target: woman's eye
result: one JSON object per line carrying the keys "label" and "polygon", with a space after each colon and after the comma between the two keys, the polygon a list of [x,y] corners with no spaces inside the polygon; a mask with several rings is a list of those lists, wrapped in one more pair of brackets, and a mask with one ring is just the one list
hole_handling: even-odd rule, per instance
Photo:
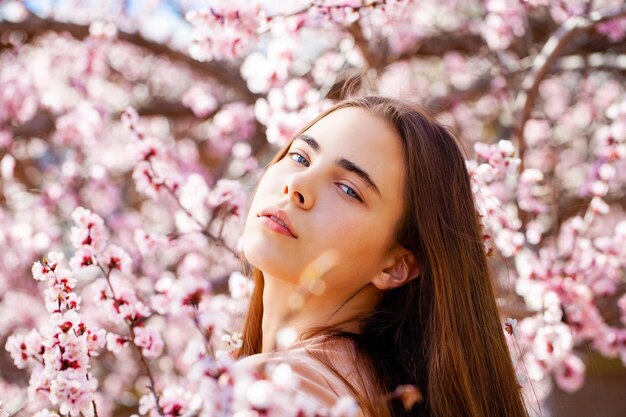
{"label": "woman's eye", "polygon": [[361,202],[362,202],[362,199],[354,189],[344,184],[339,184],[340,188],[342,188],[347,195]]}
{"label": "woman's eye", "polygon": [[290,158],[294,160],[299,163],[308,167],[309,165],[309,163],[307,159],[298,153],[296,152],[290,152],[289,154]]}

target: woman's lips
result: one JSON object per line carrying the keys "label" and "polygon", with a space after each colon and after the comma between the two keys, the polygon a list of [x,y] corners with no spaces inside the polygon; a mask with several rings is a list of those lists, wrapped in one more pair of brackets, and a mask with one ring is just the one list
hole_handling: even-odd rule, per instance
{"label": "woman's lips", "polygon": [[298,234],[294,232],[288,215],[286,212],[275,207],[271,207],[263,210],[257,215],[266,226],[277,232],[296,239],[298,238]]}
{"label": "woman's lips", "polygon": [[273,230],[279,233],[295,239],[296,237],[292,234],[290,230],[282,224],[273,218],[268,216],[261,216],[260,219],[263,224]]}

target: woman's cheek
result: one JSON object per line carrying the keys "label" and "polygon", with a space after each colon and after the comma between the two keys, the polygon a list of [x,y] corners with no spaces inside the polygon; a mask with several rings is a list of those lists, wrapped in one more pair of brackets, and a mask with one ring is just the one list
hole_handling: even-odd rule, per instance
{"label": "woman's cheek", "polygon": [[372,238],[376,239],[376,231],[373,224],[360,216],[350,215],[349,211],[345,210],[343,215],[336,215],[332,216],[333,220],[332,225],[328,224],[333,231],[332,236],[333,241],[338,245],[336,246],[347,247],[353,251],[359,248],[369,246],[368,243]]}

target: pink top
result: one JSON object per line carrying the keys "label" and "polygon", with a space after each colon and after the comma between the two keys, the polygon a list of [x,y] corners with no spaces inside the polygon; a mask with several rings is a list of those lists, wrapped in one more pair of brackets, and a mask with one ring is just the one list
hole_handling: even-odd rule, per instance
{"label": "pink top", "polygon": [[[342,397],[353,395],[345,383],[340,379],[329,369],[310,354],[307,350],[311,352],[324,352],[334,367],[362,393],[366,391],[373,392],[371,385],[366,382],[361,382],[356,369],[356,350],[353,342],[349,340],[341,340],[325,342],[321,336],[294,343],[285,349],[276,351],[257,354],[243,358],[237,362],[238,366],[258,366],[285,363],[291,367],[299,382],[298,391],[317,401],[320,405],[330,408]],[[366,415],[363,410],[359,408],[358,417],[365,417]],[[364,374],[365,379],[368,379],[368,374]],[[363,372],[362,365],[358,368]]]}

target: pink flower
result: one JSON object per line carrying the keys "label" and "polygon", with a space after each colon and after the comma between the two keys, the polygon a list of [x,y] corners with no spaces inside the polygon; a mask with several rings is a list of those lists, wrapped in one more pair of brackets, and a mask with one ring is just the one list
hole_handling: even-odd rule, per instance
{"label": "pink flower", "polygon": [[102,251],[106,243],[107,233],[102,218],[88,210],[82,207],[77,207],[72,214],[73,219],[77,225],[71,228],[71,240],[74,248],[78,249],[84,246],[89,248],[96,252]]}
{"label": "pink flower", "polygon": [[[163,390],[159,400],[159,404],[165,414],[165,417],[171,417],[196,414],[202,405],[202,398],[198,395],[179,386],[174,385],[170,385]],[[139,400],[139,414],[148,414],[152,417],[155,417],[159,415],[155,400],[153,394],[146,394]]]}
{"label": "pink flower", "polygon": [[206,10],[200,10],[187,13],[186,18],[194,26],[193,43],[189,50],[190,55],[195,59],[203,61],[208,60],[231,60],[242,56],[257,40],[257,28],[265,19],[265,13],[256,2],[238,1],[220,2],[211,1]]}
{"label": "pink flower", "polygon": [[134,331],[135,335],[134,341],[135,345],[142,348],[143,355],[148,358],[155,358],[161,355],[163,350],[164,344],[157,330],[152,327],[145,326],[147,327],[136,327]]}
{"label": "pink flower", "polygon": [[50,401],[54,404],[59,406],[59,410],[61,414],[69,414],[72,416],[76,416],[82,413],[92,414],[87,411],[91,406],[97,386],[97,382],[94,378],[87,379],[85,374],[71,373],[66,373],[61,376],[59,376],[53,380],[50,386]]}
{"label": "pink flower", "polygon": [[562,323],[550,324],[546,323],[538,328],[534,341],[534,352],[538,359],[546,361],[549,365],[558,364],[571,352],[573,345],[573,339],[569,327]]}
{"label": "pink flower", "polygon": [[585,365],[579,357],[573,354],[569,354],[560,364],[555,373],[555,379],[560,388],[570,393],[577,391],[582,385],[584,381],[585,371]]}
{"label": "pink flower", "polygon": [[158,234],[145,232],[145,230],[137,229],[133,235],[133,240],[137,247],[137,248],[143,256],[152,255],[154,256],[161,248],[166,247],[168,243],[168,239],[164,236]]}
{"label": "pink flower", "polygon": [[143,160],[138,162],[133,171],[132,177],[135,182],[135,186],[137,191],[151,198],[157,198],[163,192],[169,190],[173,192],[177,190],[179,186],[179,181],[176,176],[174,167],[172,166],[171,162],[154,158],[150,162]]}
{"label": "pink flower", "polygon": [[16,367],[20,369],[25,369],[30,359],[30,357],[27,350],[27,346],[24,339],[24,336],[20,335],[11,335],[7,340],[5,347],[6,350],[10,355]]}
{"label": "pink flower", "polygon": [[107,332],[103,329],[91,328],[86,330],[86,344],[88,351],[90,357],[98,356],[99,354],[98,350],[102,348],[106,344],[107,340]]}
{"label": "pink flower", "polygon": [[189,107],[198,118],[204,118],[210,115],[218,106],[218,102],[211,92],[199,86],[192,86],[182,97],[182,104]]}
{"label": "pink flower", "polygon": [[96,109],[92,104],[82,103],[77,106],[69,112],[60,117],[56,121],[56,131],[52,139],[61,146],[75,146],[80,144],[93,145],[96,143],[101,133],[104,122],[101,112]]}
{"label": "pink flower", "polygon": [[626,18],[622,17],[600,23],[597,27],[598,33],[604,34],[609,38],[611,42],[619,42],[625,38],[626,34]]}
{"label": "pink flower", "polygon": [[34,414],[33,417],[60,417],[59,414],[53,411],[51,411],[47,409],[43,409]]}
{"label": "pink flower", "polygon": [[234,102],[223,106],[214,116],[208,130],[208,138],[214,151],[221,155],[227,155],[235,142],[248,140],[256,130],[256,120],[254,112],[254,107],[244,103]]}
{"label": "pink flower", "polygon": [[44,258],[44,262],[38,261],[34,262],[31,270],[34,280],[45,281],[53,278],[54,272],[64,257],[62,253],[53,251],[48,253],[47,258]]}
{"label": "pink flower", "polygon": [[52,382],[57,375],[57,372],[50,368],[49,370],[40,365],[35,367],[30,377],[28,391],[28,396],[30,401],[41,401],[45,402],[50,401],[50,391]]}
{"label": "pink flower", "polygon": [[69,263],[70,267],[74,270],[80,270],[78,269],[89,267],[97,264],[95,256],[93,247],[89,246],[82,246],[75,252],[74,256],[70,259]]}
{"label": "pink flower", "polygon": [[238,299],[245,298],[250,296],[254,285],[250,278],[246,277],[238,271],[234,271],[230,276],[228,281],[229,293],[234,299]]}
{"label": "pink flower", "polygon": [[505,322],[505,327],[504,325],[505,331],[506,333],[513,336],[518,336],[519,332],[517,326],[517,319],[511,318],[507,318]]}
{"label": "pink flower", "polygon": [[44,409],[37,412],[32,416],[35,417],[59,417],[59,414],[55,411],[51,411],[46,408],[44,408]]}
{"label": "pink flower", "polygon": [[127,338],[121,336],[111,332],[106,333],[106,345],[108,350],[117,355],[127,346],[129,342]]}
{"label": "pink flower", "polygon": [[132,260],[129,254],[122,248],[113,244],[109,244],[101,255],[100,262],[110,270],[115,269],[119,270],[126,273],[131,272]]}
{"label": "pink flower", "polygon": [[116,298],[109,297],[105,300],[110,319],[116,322],[121,322],[138,323],[149,317],[151,313],[149,308],[141,301],[137,297],[134,291],[127,288],[121,288],[116,291]]}
{"label": "pink flower", "polygon": [[241,338],[241,334],[237,332],[236,332],[231,335],[226,334],[222,336],[220,340],[225,343],[226,347],[229,351],[233,351],[238,349],[242,347],[243,342]]}
{"label": "pink flower", "polygon": [[85,327],[76,311],[70,310],[63,314],[61,313],[53,313],[51,316],[51,321],[61,332],[66,333],[72,331],[73,333],[77,332],[84,333]]}
{"label": "pink flower", "polygon": [[207,200],[209,207],[214,208],[222,206],[223,213],[239,216],[242,214],[242,210],[245,206],[246,195],[243,191],[241,183],[238,181],[226,179],[220,179],[209,194]]}

